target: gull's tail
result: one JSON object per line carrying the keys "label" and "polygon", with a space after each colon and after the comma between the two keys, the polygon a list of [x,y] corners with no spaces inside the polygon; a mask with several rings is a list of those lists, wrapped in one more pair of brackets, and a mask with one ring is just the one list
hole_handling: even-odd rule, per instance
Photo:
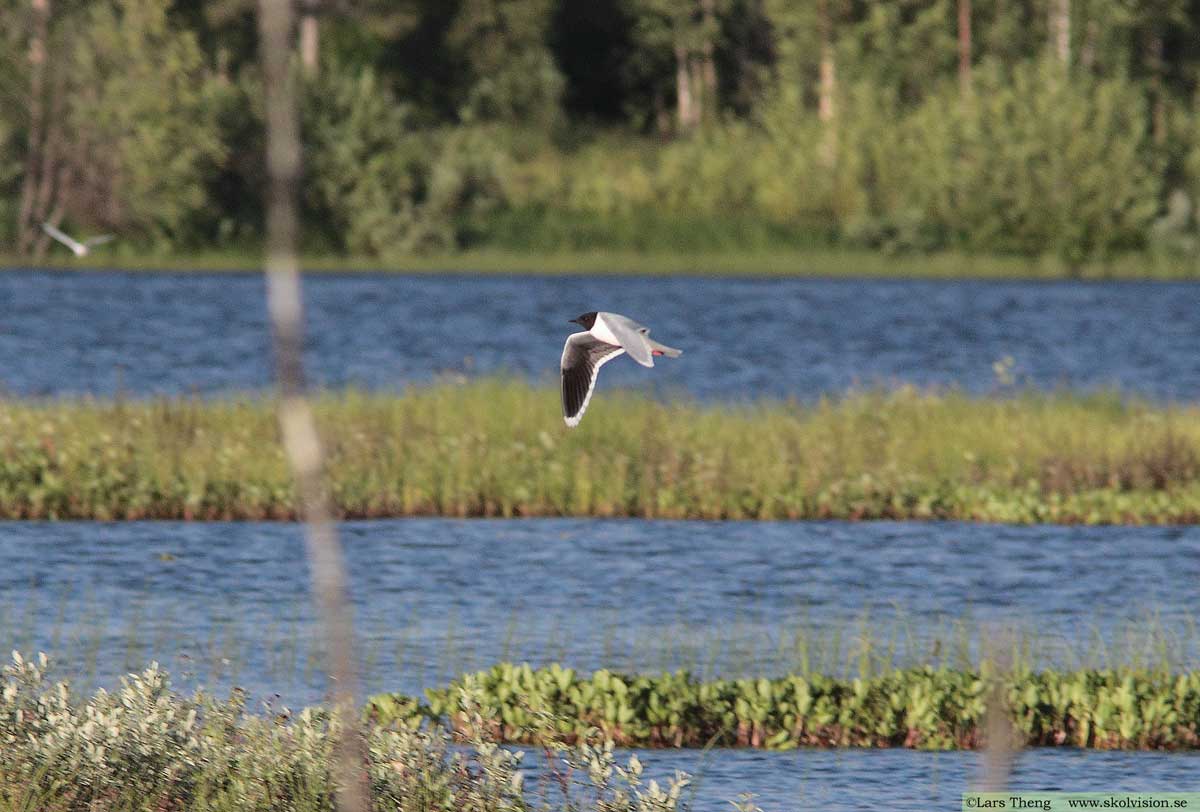
{"label": "gull's tail", "polygon": [[681,350],[662,344],[647,336],[645,340],[649,347],[653,355],[662,355],[668,357],[674,358],[678,357],[682,354]]}

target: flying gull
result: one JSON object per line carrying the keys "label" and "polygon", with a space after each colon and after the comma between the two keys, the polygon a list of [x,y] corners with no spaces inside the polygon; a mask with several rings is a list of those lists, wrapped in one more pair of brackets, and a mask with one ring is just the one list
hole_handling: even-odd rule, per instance
{"label": "flying gull", "polygon": [[648,328],[623,315],[607,312],[589,312],[569,321],[583,327],[584,331],[571,334],[566,341],[561,360],[561,377],[563,414],[567,427],[574,427],[578,425],[590,401],[600,366],[625,353],[642,366],[654,367],[653,356],[679,357],[683,351],[662,344],[650,338]]}
{"label": "flying gull", "polygon": [[67,247],[78,257],[86,256],[93,247],[109,242],[114,239],[114,235],[108,234],[92,237],[80,242],[74,239],[50,223],[44,222],[41,226],[45,232],[53,238]]}

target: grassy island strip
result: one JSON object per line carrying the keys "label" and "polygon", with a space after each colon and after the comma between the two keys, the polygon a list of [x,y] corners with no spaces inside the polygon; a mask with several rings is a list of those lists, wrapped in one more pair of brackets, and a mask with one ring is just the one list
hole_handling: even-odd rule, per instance
{"label": "grassy island strip", "polygon": [[[466,384],[440,383],[390,396],[349,391],[322,395],[315,404],[327,447],[333,499],[341,515],[350,518],[413,516],[590,516],[719,519],[957,519],[1033,523],[1187,523],[1200,521],[1200,408],[1151,406],[1112,395],[1010,393],[984,398],[901,389],[887,393],[859,393],[808,405],[773,400],[739,405],[704,405],[610,390],[595,399],[580,429],[563,427],[555,388],[482,379]],[[270,400],[247,397],[222,400],[46,401],[0,400],[0,517],[76,519],[293,519],[296,507]]]}
{"label": "grassy island strip", "polygon": [[[800,746],[841,747],[905,747],[938,750],[980,747],[988,701],[1006,709],[1023,743],[1032,746],[1072,746],[1103,749],[1192,749],[1200,747],[1200,673],[1175,674],[1135,669],[1025,672],[998,676],[994,673],[926,668],[893,671],[865,679],[837,679],[816,675],[700,682],[685,672],[655,676],[625,676],[602,670],[587,676],[555,665],[535,670],[526,665],[501,664],[485,672],[464,676],[446,688],[426,691],[426,701],[400,695],[380,695],[371,700],[367,713],[378,722],[416,729],[428,721],[449,725],[458,732],[513,743],[533,743],[555,737],[576,742],[594,730],[619,745],[637,747],[747,746],[784,749]],[[478,711],[468,719],[462,707]],[[481,717],[486,730],[473,729]]]}

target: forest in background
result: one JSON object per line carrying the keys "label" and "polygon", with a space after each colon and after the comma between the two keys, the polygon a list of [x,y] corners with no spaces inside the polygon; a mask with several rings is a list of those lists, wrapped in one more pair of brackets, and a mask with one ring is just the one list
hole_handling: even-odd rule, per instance
{"label": "forest in background", "polygon": [[[295,37],[305,161],[301,192],[303,248],[310,255],[381,258],[486,248],[533,253],[595,250],[713,252],[855,248],[897,253],[960,252],[1055,258],[1069,266],[1137,251],[1185,262],[1200,254],[1200,0],[439,0],[300,0]],[[51,246],[40,225],[47,220],[79,234],[114,232],[116,253],[164,255],[213,250],[258,252],[263,235],[263,111],[254,0],[0,0],[0,241],[9,254],[40,259]]]}

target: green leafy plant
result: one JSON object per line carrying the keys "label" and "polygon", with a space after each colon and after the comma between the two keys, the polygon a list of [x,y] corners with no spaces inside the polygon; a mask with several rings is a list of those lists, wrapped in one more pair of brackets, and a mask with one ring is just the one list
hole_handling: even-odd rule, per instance
{"label": "green leafy plant", "polygon": [[[616,674],[603,669],[588,676],[554,665],[541,669],[505,663],[426,693],[424,701],[399,695],[381,695],[368,702],[368,718],[410,730],[428,723],[445,725],[458,733],[503,742],[529,743],[554,738],[567,742],[588,740],[598,730],[606,740],[627,747],[743,746],[785,749],[801,746],[904,747],[938,750],[980,747],[988,681],[996,678],[986,663],[977,671],[926,667],[890,670],[877,676],[837,679],[815,674],[769,678],[701,681],[685,672],[657,676]],[[1018,670],[999,678],[1014,724],[1028,746],[1068,745],[1104,749],[1175,749],[1200,747],[1200,674],[1129,668],[1065,672]],[[459,709],[462,694],[469,693],[490,721],[482,732]]]}

